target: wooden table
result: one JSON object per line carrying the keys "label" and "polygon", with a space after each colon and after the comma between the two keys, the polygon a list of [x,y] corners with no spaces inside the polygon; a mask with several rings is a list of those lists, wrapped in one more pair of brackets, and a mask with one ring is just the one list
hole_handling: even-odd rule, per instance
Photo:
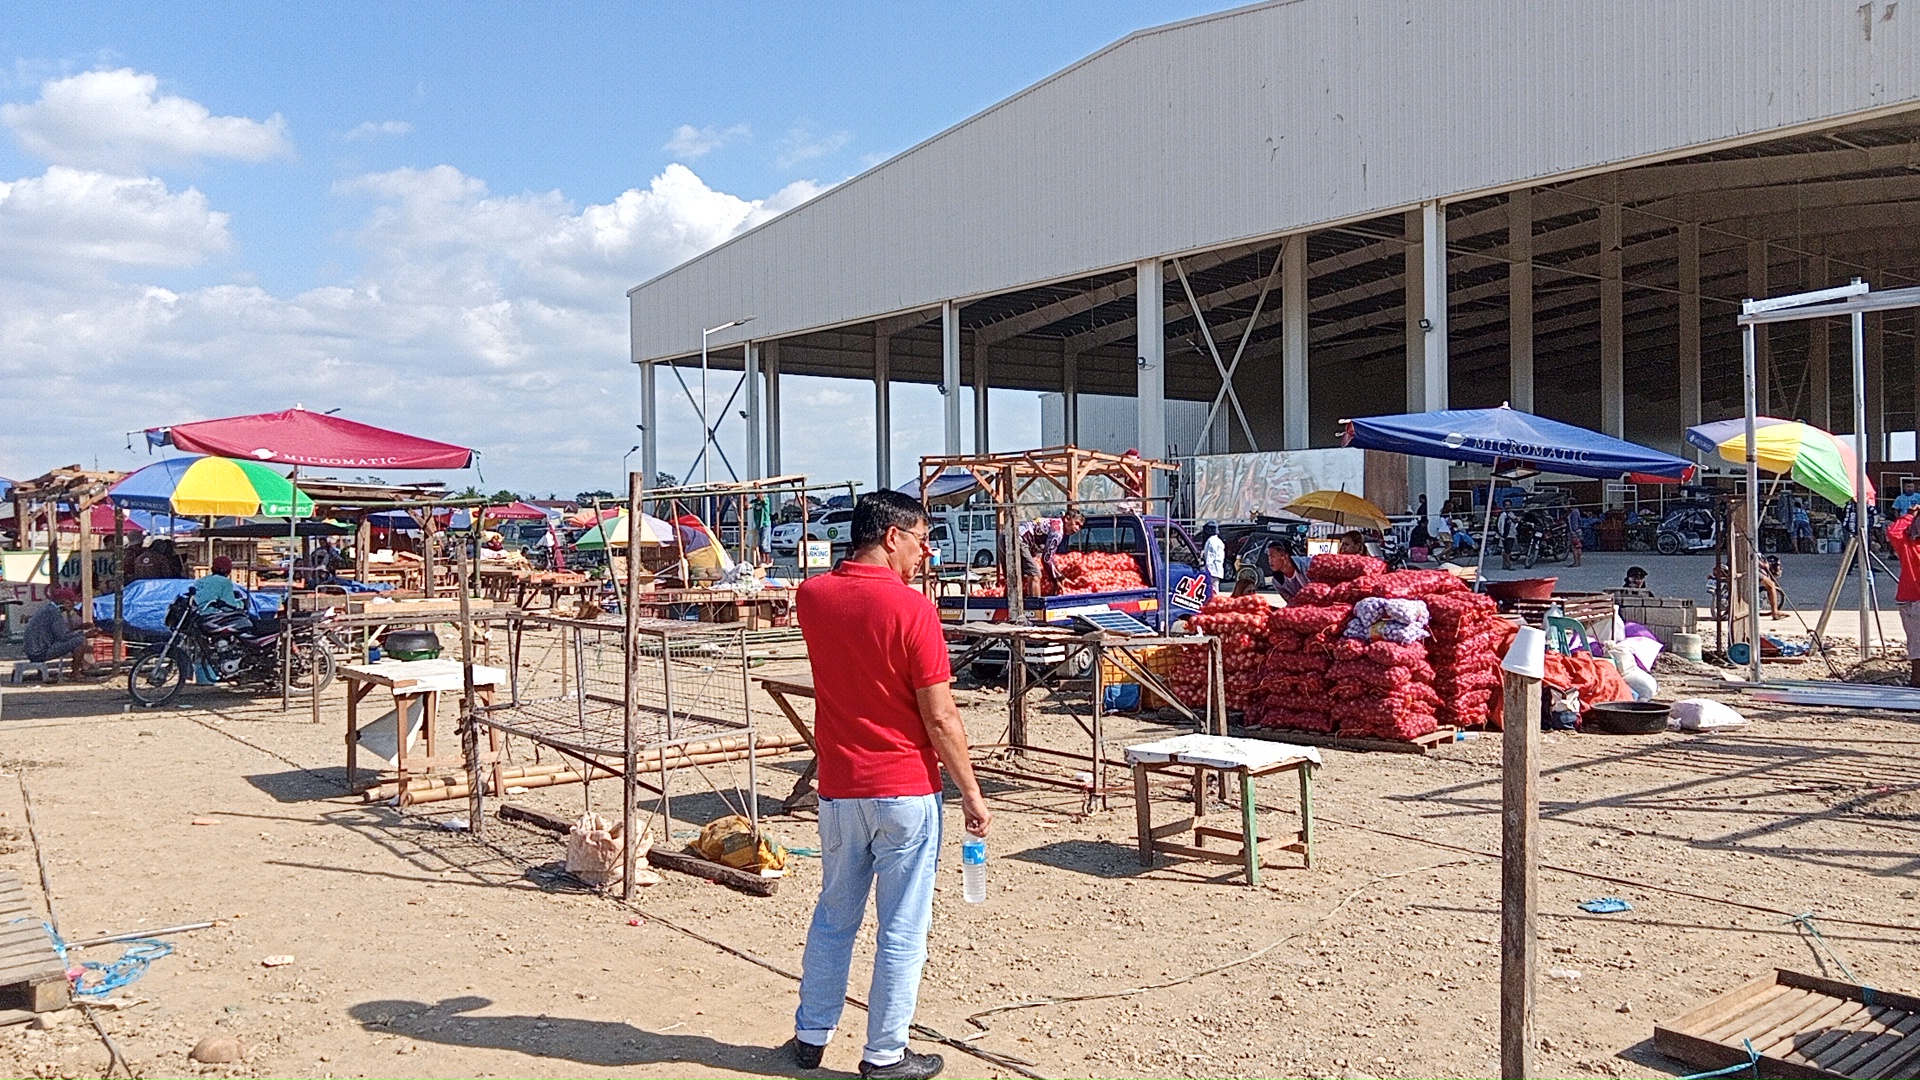
{"label": "wooden table", "polygon": [[815,785],[818,761],[818,751],[812,730],[793,705],[790,698],[815,699],[815,688],[812,674],[781,676],[756,676],[755,678],[815,754],[814,760],[807,765],[783,803],[783,809],[790,813],[796,810],[818,807],[818,795]]}
{"label": "wooden table", "polygon": [[[1298,774],[1301,826],[1292,842],[1275,845],[1276,849],[1302,853],[1307,869],[1313,865],[1311,770],[1320,765],[1320,754],[1313,748],[1248,739],[1192,734],[1131,746],[1126,751],[1134,786],[1140,864],[1151,867],[1159,853],[1243,866],[1248,884],[1258,886],[1263,846],[1274,841],[1259,835],[1254,778],[1292,772]],[[1150,773],[1191,768],[1193,816],[1172,823],[1153,826],[1149,786]],[[1207,809],[1206,774],[1211,771],[1238,775],[1241,801],[1241,827],[1238,832],[1203,825]],[[1206,849],[1205,841],[1210,838],[1239,842],[1239,852]],[[1162,838],[1192,831],[1193,844],[1173,843]]]}
{"label": "wooden table", "polygon": [[[384,658],[374,663],[342,666],[338,673],[347,686],[346,741],[348,788],[356,786],[360,735],[358,712],[361,700],[376,687],[390,688],[395,706],[397,805],[407,805],[408,780],[415,775],[431,775],[441,768],[458,764],[463,770],[471,764],[463,758],[440,758],[436,751],[435,723],[441,693],[460,694],[464,689],[465,681],[462,662],[451,659],[404,661]],[[472,674],[478,705],[491,706],[494,688],[509,681],[506,670],[475,664]],[[421,699],[424,757],[410,753],[407,744],[411,726],[408,715],[416,697]],[[489,750],[482,760],[494,766],[496,791],[506,790],[500,780],[498,733],[489,726]]]}

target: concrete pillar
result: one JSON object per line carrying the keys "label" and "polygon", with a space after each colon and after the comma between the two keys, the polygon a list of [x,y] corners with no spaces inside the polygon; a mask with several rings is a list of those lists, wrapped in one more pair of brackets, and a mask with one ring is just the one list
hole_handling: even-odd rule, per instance
{"label": "concrete pillar", "polygon": [[[1760,415],[1774,415],[1771,393],[1770,326],[1762,324],[1756,329],[1755,340],[1756,401]],[[1749,240],[1747,247],[1747,298],[1764,299],[1769,295],[1767,244],[1762,240]]]}
{"label": "concrete pillar", "polygon": [[961,454],[960,360],[960,313],[958,304],[952,301],[942,303],[942,378],[940,389],[944,399],[944,454],[952,456]]}
{"label": "concrete pillar", "polygon": [[1155,459],[1164,458],[1167,451],[1165,418],[1164,266],[1161,259],[1145,259],[1136,263],[1137,409],[1138,449],[1143,456]]}
{"label": "concrete pillar", "polygon": [[973,346],[974,428],[974,454],[990,453],[990,365],[988,345],[976,339]]}
{"label": "concrete pillar", "polygon": [[890,366],[890,339],[876,327],[874,348],[876,490],[884,490],[891,487]]}
{"label": "concrete pillar", "polygon": [[[1831,347],[1833,320],[1817,319],[1806,322],[1809,337],[1807,375],[1809,390],[1807,422],[1828,431],[1832,431],[1831,402]],[[1808,291],[1829,287],[1831,273],[1827,256],[1817,253],[1809,258],[1807,286]]]}
{"label": "concrete pillar", "polygon": [[1679,381],[1678,394],[1682,429],[1702,422],[1701,319],[1699,225],[1693,221],[1681,224],[1678,233],[1678,271],[1679,293],[1677,362]]}
{"label": "concrete pillar", "polygon": [[765,448],[768,476],[782,476],[782,459],[779,342],[766,342],[762,348],[762,359],[765,375],[765,432]]}
{"label": "concrete pillar", "polygon": [[1600,428],[1603,433],[1618,438],[1624,437],[1624,353],[1623,318],[1624,314],[1622,248],[1619,203],[1610,201],[1601,207],[1601,249],[1600,318]]}
{"label": "concrete pillar", "polygon": [[1308,358],[1308,263],[1306,234],[1297,234],[1283,239],[1281,256],[1282,372],[1282,449],[1307,449],[1311,445],[1310,424],[1310,384]]}
{"label": "concrete pillar", "polygon": [[[1449,408],[1449,369],[1447,345],[1447,264],[1445,207],[1433,200],[1407,213],[1406,224],[1405,288],[1407,349],[1407,408],[1415,413]],[[1434,512],[1449,498],[1449,463],[1440,460],[1408,457],[1408,497],[1411,502],[1424,491]],[[1404,508],[1389,507],[1390,513]]]}
{"label": "concrete pillar", "polygon": [[644,478],[642,486],[653,487],[658,473],[657,397],[657,365],[653,363],[638,364],[639,386],[639,424],[641,428],[641,469]]}
{"label": "concrete pillar", "polygon": [[1531,188],[1514,191],[1508,197],[1509,299],[1509,337],[1510,349],[1508,402],[1513,408],[1528,412],[1534,412],[1534,333],[1533,256],[1533,204]]}
{"label": "concrete pillar", "polygon": [[1079,355],[1063,342],[1062,350],[1064,439],[1067,445],[1078,446],[1078,409],[1079,405],[1078,374]]}
{"label": "concrete pillar", "polygon": [[759,479],[765,477],[762,393],[759,371],[761,348],[759,343],[749,341],[744,344],[743,394],[746,417],[746,444],[745,479]]}

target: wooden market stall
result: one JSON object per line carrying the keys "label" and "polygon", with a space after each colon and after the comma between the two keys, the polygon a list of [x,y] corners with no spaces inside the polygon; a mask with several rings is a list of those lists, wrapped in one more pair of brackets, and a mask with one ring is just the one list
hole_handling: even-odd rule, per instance
{"label": "wooden market stall", "polygon": [[[120,595],[124,574],[125,512],[114,509],[110,571],[99,575],[95,557],[98,551],[94,529],[94,508],[106,501],[107,491],[127,474],[116,471],[87,470],[73,464],[15,484],[10,492],[16,529],[15,548],[20,551],[34,550],[35,524],[44,524],[47,585],[59,584],[62,567],[60,540],[62,512],[71,512],[77,531],[78,584],[83,619],[91,623],[93,601],[104,585],[110,585],[116,598],[113,657],[116,662],[125,658],[124,638],[120,626]],[[1,600],[24,603],[34,599],[44,599],[44,594],[36,596],[30,583],[9,583]]]}

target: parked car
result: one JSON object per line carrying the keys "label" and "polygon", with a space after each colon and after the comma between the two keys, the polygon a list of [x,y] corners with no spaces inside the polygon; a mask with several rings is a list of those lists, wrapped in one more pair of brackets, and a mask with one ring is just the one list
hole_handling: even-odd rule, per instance
{"label": "parked car", "polygon": [[[854,512],[850,509],[828,510],[820,517],[810,517],[805,526],[805,534],[807,539],[828,541],[838,548],[851,546],[851,520]],[[775,526],[772,531],[770,545],[776,555],[791,556],[797,553],[802,527],[798,520]]]}

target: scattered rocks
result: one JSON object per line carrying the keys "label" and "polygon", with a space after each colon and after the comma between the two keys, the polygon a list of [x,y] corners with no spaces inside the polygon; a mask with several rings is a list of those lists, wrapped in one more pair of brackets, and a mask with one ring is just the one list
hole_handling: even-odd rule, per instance
{"label": "scattered rocks", "polygon": [[290,954],[274,954],[262,958],[260,962],[263,967],[271,968],[292,965],[295,961],[295,957]]}

